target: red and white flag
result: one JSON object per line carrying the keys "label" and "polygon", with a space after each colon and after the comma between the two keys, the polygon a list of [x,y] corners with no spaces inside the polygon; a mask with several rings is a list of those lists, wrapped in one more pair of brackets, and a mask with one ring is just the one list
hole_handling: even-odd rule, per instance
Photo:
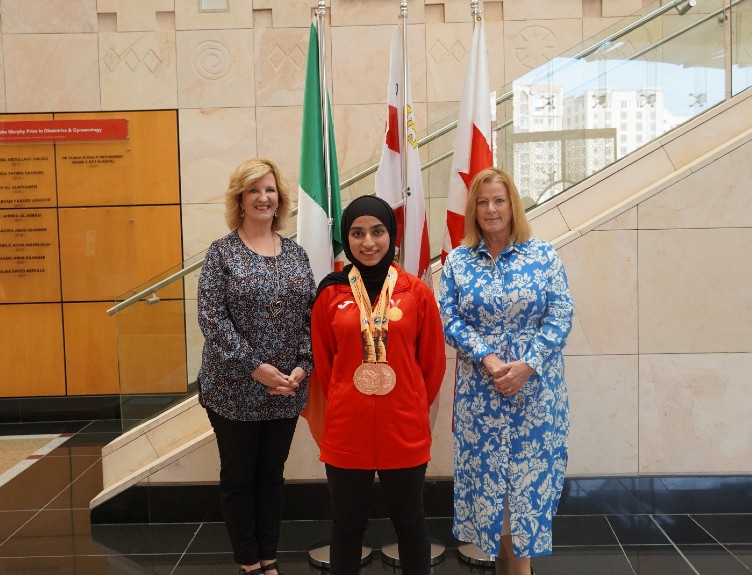
{"label": "red and white flag", "polygon": [[488,73],[486,39],[483,21],[479,21],[474,28],[471,48],[468,55],[467,65],[459,111],[455,147],[449,181],[447,205],[447,222],[442,245],[442,264],[450,251],[459,245],[465,234],[465,211],[468,192],[471,181],[478,172],[493,165],[491,119],[491,108]]}
{"label": "red and white flag", "polygon": [[430,270],[430,250],[425,209],[425,204],[416,130],[410,89],[409,66],[407,72],[406,100],[408,108],[407,112],[407,196],[403,199],[402,163],[403,131],[404,120],[403,107],[403,63],[401,30],[398,26],[392,38],[390,57],[390,76],[388,92],[388,120],[382,157],[375,178],[376,194],[390,204],[395,211],[397,217],[398,231],[396,245],[399,251],[399,263],[404,270],[422,279],[430,286],[432,285]]}

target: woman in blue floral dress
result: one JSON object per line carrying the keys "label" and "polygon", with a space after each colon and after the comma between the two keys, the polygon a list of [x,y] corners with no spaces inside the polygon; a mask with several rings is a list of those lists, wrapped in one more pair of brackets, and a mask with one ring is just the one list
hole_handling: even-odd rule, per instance
{"label": "woman in blue floral dress", "polygon": [[439,299],[446,341],[458,350],[454,415],[454,534],[459,540],[471,542],[488,554],[497,557],[497,573],[533,574],[529,558],[552,553],[552,521],[560,498],[566,469],[569,416],[562,350],[571,327],[573,305],[563,265],[551,244],[533,237],[517,188],[506,172],[490,167],[473,178],[468,195],[463,243],[448,255],[442,271]]}

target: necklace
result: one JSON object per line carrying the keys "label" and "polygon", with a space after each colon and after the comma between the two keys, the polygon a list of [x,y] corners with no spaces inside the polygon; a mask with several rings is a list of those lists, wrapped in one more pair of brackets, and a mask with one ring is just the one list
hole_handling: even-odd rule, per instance
{"label": "necklace", "polygon": [[[276,245],[274,235],[272,235],[272,247],[275,276],[275,292],[274,299],[270,302],[268,307],[271,317],[276,318],[282,311],[284,306],[282,301],[279,298],[279,291],[280,285],[277,258],[278,254],[276,250]],[[256,249],[251,239],[241,226],[243,233],[250,244],[254,252],[260,256],[263,257]],[[280,245],[280,253],[281,251],[281,243]]]}

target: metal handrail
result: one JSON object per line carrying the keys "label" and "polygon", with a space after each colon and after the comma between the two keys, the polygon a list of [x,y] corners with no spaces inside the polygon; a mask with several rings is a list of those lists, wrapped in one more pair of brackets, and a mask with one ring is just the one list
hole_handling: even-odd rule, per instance
{"label": "metal handrail", "polygon": [[[572,56],[550,69],[539,77],[544,77],[565,66],[572,60],[582,59],[596,52],[606,45],[638,28],[682,4],[688,3],[693,0],[673,0],[594,44]],[[202,266],[205,258],[202,258],[164,279],[115,305],[107,310],[107,315],[113,315],[194,271]],[[450,123],[419,140],[417,144],[419,148],[424,146],[455,129],[458,124],[456,120]],[[379,164],[377,163],[340,182],[340,189],[345,188],[361,180],[377,171]],[[450,150],[431,160],[422,166],[421,170],[426,169],[453,155],[454,150]],[[666,40],[670,39],[703,22],[724,9],[719,10],[697,22],[674,33],[667,39],[662,39],[657,44],[661,44]],[[513,97],[513,91],[509,90],[496,98],[496,106]],[[508,121],[494,128],[495,132],[507,125],[512,121]],[[290,216],[295,216],[298,212],[297,207],[290,210]],[[640,51],[640,55],[655,46],[651,46]],[[298,234],[294,233],[287,237],[294,238]]]}
{"label": "metal handrail", "polygon": [[107,315],[113,315],[118,312],[141,300],[168,285],[201,267],[206,258],[202,258],[149,287],[122,301],[106,311]]}

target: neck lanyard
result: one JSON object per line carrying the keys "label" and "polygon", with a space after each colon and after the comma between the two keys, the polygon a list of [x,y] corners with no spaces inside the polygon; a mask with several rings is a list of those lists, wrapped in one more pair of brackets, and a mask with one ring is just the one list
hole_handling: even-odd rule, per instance
{"label": "neck lanyard", "polygon": [[390,267],[380,292],[376,306],[372,307],[364,284],[359,271],[354,265],[348,276],[350,286],[356,303],[360,312],[360,320],[361,340],[363,348],[363,362],[354,372],[354,384],[358,390],[367,395],[385,395],[393,389],[396,383],[396,376],[393,370],[387,363],[387,342],[389,318],[388,314],[389,304],[397,280],[397,272],[394,267]]}

